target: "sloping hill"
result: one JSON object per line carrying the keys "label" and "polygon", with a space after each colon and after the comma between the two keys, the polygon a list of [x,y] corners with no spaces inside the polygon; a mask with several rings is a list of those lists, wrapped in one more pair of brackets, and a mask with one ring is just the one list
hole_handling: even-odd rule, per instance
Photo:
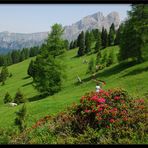
{"label": "sloping hill", "polygon": [[[8,67],[10,72],[12,73],[12,77],[7,80],[5,85],[0,87],[0,124],[1,128],[5,128],[12,127],[14,122],[15,117],[15,113],[21,106],[21,105],[14,107],[10,107],[6,104],[3,104],[3,100],[4,96],[7,91],[13,96],[14,96],[18,88],[22,89],[21,90],[30,101],[31,102],[27,102],[27,110],[29,115],[27,120],[28,126],[32,125],[35,121],[42,117],[46,115],[53,115],[65,109],[66,107],[74,102],[79,102],[80,97],[86,93],[86,92],[95,91],[95,82],[91,79],[90,75],[86,73],[88,65],[83,63],[84,59],[88,60],[92,57],[96,58],[96,54],[86,55],[79,58],[75,57],[77,50],[78,49],[74,49],[69,51],[62,57],[65,64],[66,68],[67,79],[64,81],[62,91],[52,96],[44,98],[39,98],[37,91],[33,87],[31,83],[32,79],[27,77],[27,70],[29,63],[31,59],[26,60],[20,63]],[[143,97],[146,95],[148,88],[148,83],[147,79],[148,71],[148,61],[144,62],[136,65],[132,62],[123,63],[119,64],[117,63],[97,73],[97,78],[106,81],[107,85],[103,88],[106,89],[117,87],[121,87],[129,91],[130,95]],[[114,51],[114,54],[116,54],[120,51],[118,46],[113,46],[109,47],[102,51],[102,54],[107,51]],[[77,75],[79,75],[84,83],[78,85],[74,84],[77,82]]]}

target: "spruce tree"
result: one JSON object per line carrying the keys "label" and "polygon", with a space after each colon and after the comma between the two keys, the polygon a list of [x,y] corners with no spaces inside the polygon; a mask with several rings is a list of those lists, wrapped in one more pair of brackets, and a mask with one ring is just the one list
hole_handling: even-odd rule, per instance
{"label": "spruce tree", "polygon": [[79,47],[77,55],[79,56],[83,56],[85,52],[85,43],[84,32],[82,31],[78,38],[78,47]]}
{"label": "spruce tree", "polygon": [[25,96],[24,95],[20,90],[19,88],[15,95],[14,100],[15,103],[20,104],[26,102]]}
{"label": "spruce tree", "polygon": [[101,35],[102,43],[102,48],[106,48],[108,44],[108,36],[107,31],[103,26]]}
{"label": "spruce tree", "polygon": [[28,67],[27,74],[32,77],[34,77],[35,73],[35,69],[34,62],[32,59]]}
{"label": "spruce tree", "polygon": [[85,37],[85,53],[87,53],[91,51],[91,42],[90,33],[87,31],[86,30]]}
{"label": "spruce tree", "polygon": [[95,46],[95,52],[98,52],[101,48],[101,35],[98,31],[98,33]]}
{"label": "spruce tree", "polygon": [[20,131],[21,132],[22,132],[26,129],[27,125],[26,120],[27,115],[27,111],[26,104],[24,103],[21,109],[17,112],[16,113],[17,117],[15,119],[15,125],[18,126],[18,127]]}
{"label": "spruce tree", "polygon": [[63,54],[65,51],[65,42],[62,38],[62,36],[64,31],[62,27],[63,26],[59,24],[55,24],[51,27],[51,31],[48,36],[47,43],[45,47],[51,55],[53,55],[54,58],[59,55]]}
{"label": "spruce tree", "polygon": [[4,101],[5,105],[7,103],[12,102],[12,98],[8,92],[5,94]]}
{"label": "spruce tree", "polygon": [[112,23],[112,26],[111,24],[108,36],[108,44],[109,46],[113,46],[114,45],[115,35],[115,30],[114,23]]}
{"label": "spruce tree", "polygon": [[8,68],[5,66],[3,66],[0,74],[0,83],[1,81],[3,86],[4,85],[6,80],[9,75]]}
{"label": "spruce tree", "polygon": [[88,73],[92,74],[96,71],[95,67],[95,63],[94,58],[91,58],[88,64],[88,68],[86,73]]}
{"label": "spruce tree", "polygon": [[120,49],[120,58],[118,59],[122,60],[120,61],[125,60],[129,58],[132,58],[137,60],[137,62],[142,62],[143,60],[142,54],[142,50],[141,50],[143,45],[147,42],[148,32],[147,26],[148,18],[148,17],[146,17],[148,13],[148,6],[143,4],[133,4],[132,6],[132,10],[128,12],[129,19],[128,19],[124,24],[123,30],[121,34]]}
{"label": "spruce tree", "polygon": [[47,95],[52,95],[57,92],[61,90],[62,83],[63,77],[64,71],[63,73],[64,68],[62,66],[60,62],[51,55],[43,53],[45,54],[43,55],[38,55],[35,61],[34,60],[35,71],[35,75],[33,77],[33,86],[41,93]]}

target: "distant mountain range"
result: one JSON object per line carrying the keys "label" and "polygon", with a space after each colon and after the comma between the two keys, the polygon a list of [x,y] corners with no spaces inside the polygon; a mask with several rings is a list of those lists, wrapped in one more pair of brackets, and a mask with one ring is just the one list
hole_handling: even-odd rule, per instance
{"label": "distant mountain range", "polygon": [[[67,26],[64,27],[64,33],[63,38],[68,40],[71,41],[77,38],[77,37],[81,31],[91,30],[97,28],[101,30],[102,28],[103,27],[107,29],[107,31],[113,22],[116,30],[119,27],[120,23],[120,18],[118,12],[112,12],[105,16],[101,12],[97,12],[97,13],[87,16],[83,18],[77,22],[71,25]],[[30,33],[31,34],[19,33],[11,33],[6,31],[4,32],[0,32],[0,53],[6,53],[11,50],[16,49],[21,49],[26,47],[29,48],[35,46],[39,46],[47,39],[48,33],[48,32]]]}

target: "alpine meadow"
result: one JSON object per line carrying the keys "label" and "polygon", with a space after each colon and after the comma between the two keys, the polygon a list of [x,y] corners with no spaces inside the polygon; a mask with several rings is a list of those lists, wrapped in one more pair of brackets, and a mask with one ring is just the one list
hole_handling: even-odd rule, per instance
{"label": "alpine meadow", "polygon": [[52,24],[49,32],[29,34],[10,33],[6,32],[0,33],[0,113],[0,144],[99,144],[148,144],[148,78],[148,4],[132,4],[127,12],[127,18],[120,22],[119,17],[117,12],[112,12],[105,17],[101,12],[96,13],[85,17],[71,26],[63,26],[60,22]]}

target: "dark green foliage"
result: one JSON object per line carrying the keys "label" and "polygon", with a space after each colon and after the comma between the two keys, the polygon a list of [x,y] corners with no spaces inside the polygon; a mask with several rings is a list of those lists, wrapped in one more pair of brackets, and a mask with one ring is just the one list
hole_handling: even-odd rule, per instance
{"label": "dark green foliage", "polygon": [[114,23],[112,23],[112,26],[111,24],[108,36],[108,44],[109,46],[113,46],[114,45],[115,35],[115,30]]}
{"label": "dark green foliage", "polygon": [[87,73],[93,74],[94,73],[96,69],[95,68],[95,63],[94,58],[91,58],[88,64],[88,68]]}
{"label": "dark green foliage", "polygon": [[65,51],[65,42],[62,38],[63,32],[64,31],[62,27],[63,26],[59,24],[55,24],[51,27],[51,31],[49,35],[48,36],[46,47],[46,48],[50,54],[54,56],[55,57],[64,53]]}
{"label": "dark green foliage", "polygon": [[40,52],[40,48],[38,47],[31,47],[29,50],[29,57],[33,57],[39,54]]}
{"label": "dark green foliage", "polygon": [[105,67],[107,62],[108,56],[107,52],[105,52],[102,57],[101,61],[101,65],[102,63]]}
{"label": "dark green foliage", "polygon": [[14,64],[20,62],[20,51],[18,50],[13,50],[11,54],[12,62]]}
{"label": "dark green foliage", "polygon": [[108,67],[113,64],[114,64],[114,53],[112,52],[111,51],[107,60],[106,66]]}
{"label": "dark green foliage", "polygon": [[69,49],[73,49],[74,47],[74,42],[72,41],[71,40]]}
{"label": "dark green foliage", "polygon": [[91,37],[89,32],[87,31],[86,30],[85,37],[85,53],[87,53],[91,51]]}
{"label": "dark green foliage", "polygon": [[12,98],[8,92],[5,94],[4,101],[5,105],[7,103],[12,102]]}
{"label": "dark green foliage", "polygon": [[77,40],[78,39],[74,40],[73,44],[73,48],[77,48]]}
{"label": "dark green foliage", "polygon": [[100,64],[102,55],[101,56],[101,51],[99,50],[96,57],[96,65],[99,64]]}
{"label": "dark green foliage", "polygon": [[21,133],[22,132],[23,132],[27,126],[26,124],[26,120],[27,112],[26,106],[24,103],[22,107],[18,112],[16,112],[17,117],[15,119],[15,125],[18,126],[18,127]]}
{"label": "dark green foliage", "polygon": [[29,76],[34,77],[35,73],[34,61],[32,59],[31,61],[28,68],[27,73]]}
{"label": "dark green foliage", "polygon": [[95,52],[100,52],[101,46],[101,35],[98,31],[98,34],[96,40],[95,48]]}
{"label": "dark green foliage", "polygon": [[108,43],[108,36],[106,28],[105,30],[104,28],[103,26],[101,35],[102,43],[102,48],[103,48],[107,47]]}
{"label": "dark green foliage", "polygon": [[0,66],[3,66],[5,64],[5,60],[3,55],[0,55]]}
{"label": "dark green foliage", "polygon": [[4,85],[6,80],[9,75],[8,68],[5,66],[3,66],[0,74],[0,83],[1,81],[3,86]]}
{"label": "dark green foliage", "polygon": [[142,58],[141,55],[142,54],[141,51],[142,40],[140,35],[139,32],[136,31],[136,29],[134,29],[132,24],[128,22],[126,22],[121,38],[120,45],[120,60],[124,60],[130,58],[130,57],[135,58],[137,58],[138,61],[141,61]]}
{"label": "dark green foliage", "polygon": [[19,88],[15,95],[14,100],[15,103],[20,104],[26,102],[25,96],[24,95],[20,90]]}
{"label": "dark green foliage", "polygon": [[117,30],[116,33],[116,35],[114,43],[115,45],[119,45],[120,43],[121,33],[123,28],[123,24],[121,24]]}
{"label": "dark green foliage", "polygon": [[147,25],[148,19],[148,6],[143,4],[135,4],[133,5],[132,6],[132,10],[128,12],[129,16],[129,19],[124,23],[124,27],[121,35],[120,48],[120,60],[124,60],[130,58],[136,59],[138,63],[143,61],[142,54],[142,50],[141,52],[142,47],[146,44],[147,40],[148,29]]}
{"label": "dark green foliage", "polygon": [[38,55],[35,61],[34,60],[35,75],[33,77],[33,82],[35,87],[39,92],[43,94],[52,95],[60,90],[61,90],[62,80],[62,68],[60,63],[51,55],[47,55],[49,54],[45,55]]}
{"label": "dark green foliage", "polygon": [[85,52],[85,43],[84,32],[83,31],[79,34],[77,44],[79,48],[78,51],[77,55],[79,56],[83,56]]}
{"label": "dark green foliage", "polygon": [[64,46],[66,50],[69,50],[69,44],[68,40],[64,40]]}

